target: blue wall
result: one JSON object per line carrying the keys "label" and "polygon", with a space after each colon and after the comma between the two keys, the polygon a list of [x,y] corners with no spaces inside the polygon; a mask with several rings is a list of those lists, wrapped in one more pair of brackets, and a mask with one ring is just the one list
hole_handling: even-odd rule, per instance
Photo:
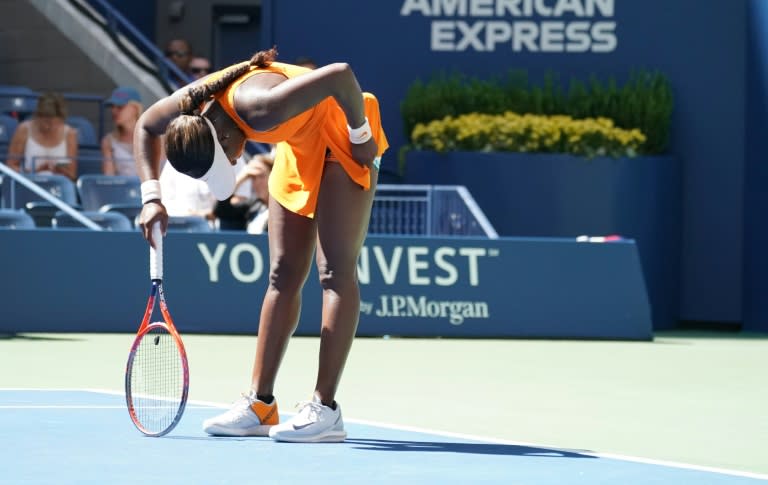
{"label": "blue wall", "polygon": [[[469,24],[482,20],[515,21],[509,16],[500,18],[439,15],[431,19],[417,13],[401,17],[402,6],[453,3],[404,0],[366,3],[363,18],[358,1],[338,0],[331,11],[326,3],[312,0],[272,0],[274,40],[285,60],[305,53],[321,62],[349,61],[356,71],[364,88],[376,93],[381,100],[383,118],[395,148],[383,163],[394,169],[397,149],[405,141],[398,105],[415,78],[427,79],[434,71],[454,68],[483,77],[501,73],[511,68],[527,68],[534,79],[553,69],[564,76],[615,75],[620,79],[635,67],[655,68],[669,75],[675,91],[676,103],[671,151],[683,166],[683,204],[680,318],[684,320],[738,321],[742,319],[743,210],[745,162],[746,1],[698,0],[614,0],[614,17],[586,20],[615,22],[616,49],[607,53],[571,53],[515,51],[508,45],[499,43],[493,51],[440,52],[430,50],[430,25],[433,20],[463,21]],[[533,16],[535,22],[554,19]],[[555,0],[546,0],[544,5],[555,5]],[[577,20],[568,15],[559,20]]]}
{"label": "blue wall", "polygon": [[[156,9],[155,11],[156,0],[110,0],[109,3],[114,7],[134,25],[138,28],[145,37],[151,42],[156,42],[155,29]],[[162,49],[163,45],[158,47]]]}
{"label": "blue wall", "polygon": [[748,95],[747,122],[747,142],[746,153],[747,167],[745,205],[745,228],[744,327],[749,330],[768,331],[768,249],[768,159],[768,3],[763,0],[750,0],[750,20],[748,26],[749,39],[748,46],[748,67],[747,90]]}

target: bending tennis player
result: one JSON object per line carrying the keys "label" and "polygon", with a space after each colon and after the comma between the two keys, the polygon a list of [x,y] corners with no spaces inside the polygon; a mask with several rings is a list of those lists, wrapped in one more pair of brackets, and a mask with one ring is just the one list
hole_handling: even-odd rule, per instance
{"label": "bending tennis player", "polygon": [[[152,244],[151,225],[160,224],[165,232],[168,219],[161,197],[158,180],[161,138],[165,134],[165,153],[175,170],[206,182],[219,201],[231,196],[236,182],[233,167],[247,140],[277,144],[276,158],[269,183],[270,194],[268,228],[270,259],[269,283],[261,311],[250,392],[235,403],[229,411],[205,421],[202,428],[209,434],[232,436],[269,436],[278,441],[307,442],[339,442],[346,438],[340,407],[334,397],[358,325],[360,296],[356,272],[357,258],[366,234],[378,172],[379,158],[388,146],[375,96],[362,92],[355,75],[347,64],[335,63],[313,70],[274,61],[276,49],[256,53],[252,59],[214,73],[153,104],[138,121],[134,143],[142,188],[143,207],[139,221],[145,238]],[[313,396],[290,421],[278,424],[278,408],[273,392],[277,373],[288,342],[298,323],[301,301],[301,290],[310,269],[315,248],[323,301],[318,373]]]}

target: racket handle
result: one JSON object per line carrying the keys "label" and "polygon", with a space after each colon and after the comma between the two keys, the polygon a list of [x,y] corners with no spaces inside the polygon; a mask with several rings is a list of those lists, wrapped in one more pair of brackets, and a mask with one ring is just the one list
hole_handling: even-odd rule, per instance
{"label": "racket handle", "polygon": [[163,239],[160,222],[152,225],[152,237],[155,247],[150,246],[150,276],[152,280],[162,280],[163,276]]}

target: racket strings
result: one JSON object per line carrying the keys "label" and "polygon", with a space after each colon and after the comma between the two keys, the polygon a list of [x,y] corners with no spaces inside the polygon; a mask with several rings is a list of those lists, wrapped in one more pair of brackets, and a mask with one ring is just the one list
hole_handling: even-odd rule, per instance
{"label": "racket strings", "polygon": [[175,420],[182,402],[182,397],[184,390],[184,371],[181,357],[173,336],[163,326],[152,329],[144,335],[136,350],[131,376],[132,400],[136,418],[148,432],[160,432],[168,428]]}

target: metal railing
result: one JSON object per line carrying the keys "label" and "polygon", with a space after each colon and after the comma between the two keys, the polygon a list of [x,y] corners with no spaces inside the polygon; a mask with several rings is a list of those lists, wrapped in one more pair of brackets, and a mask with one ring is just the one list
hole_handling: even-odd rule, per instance
{"label": "metal railing", "polygon": [[86,227],[94,230],[101,231],[101,227],[58,198],[54,195],[48,192],[29,180],[24,176],[16,172],[4,163],[0,163],[0,172],[11,179],[13,183],[9,184],[11,201],[15,200],[15,183],[19,183],[46,201],[72,217],[82,224]]}
{"label": "metal railing", "polygon": [[369,234],[376,234],[442,236],[477,236],[495,239],[499,236],[465,186],[449,185],[415,185],[381,184],[376,189],[369,226]]}
{"label": "metal railing", "polygon": [[189,83],[192,79],[166,58],[165,54],[152,42],[147,39],[137,28],[108,2],[101,0],[70,0],[70,4],[86,17],[101,28],[112,40],[117,48],[124,54],[137,66],[157,79],[164,87],[169,94],[179,87],[170,82],[171,77],[180,80],[182,85]]}

